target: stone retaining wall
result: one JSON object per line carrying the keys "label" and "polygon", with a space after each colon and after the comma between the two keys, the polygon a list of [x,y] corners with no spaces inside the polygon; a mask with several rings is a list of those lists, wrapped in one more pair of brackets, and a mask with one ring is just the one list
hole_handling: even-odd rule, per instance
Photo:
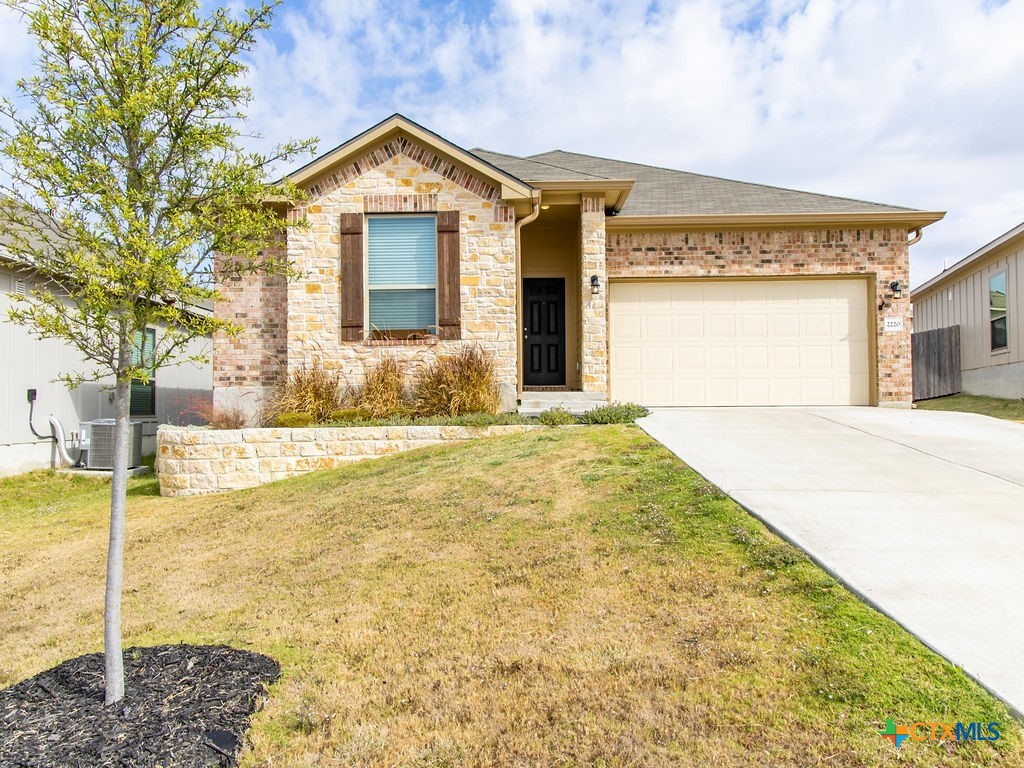
{"label": "stone retaining wall", "polygon": [[158,429],[156,467],[162,496],[186,496],[252,487],[312,471],[335,468],[351,462],[380,457],[430,445],[464,441],[476,438],[520,433],[543,428],[537,425],[503,425],[486,427],[408,426],[334,428],[318,427],[289,429],[277,428],[261,428],[234,430],[215,430],[162,426]]}

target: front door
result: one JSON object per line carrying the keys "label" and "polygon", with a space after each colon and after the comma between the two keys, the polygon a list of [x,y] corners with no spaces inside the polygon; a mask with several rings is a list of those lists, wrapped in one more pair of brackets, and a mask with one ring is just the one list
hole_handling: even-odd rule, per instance
{"label": "front door", "polygon": [[524,310],[524,386],[564,386],[566,382],[565,363],[565,278],[531,278],[523,280],[525,305]]}

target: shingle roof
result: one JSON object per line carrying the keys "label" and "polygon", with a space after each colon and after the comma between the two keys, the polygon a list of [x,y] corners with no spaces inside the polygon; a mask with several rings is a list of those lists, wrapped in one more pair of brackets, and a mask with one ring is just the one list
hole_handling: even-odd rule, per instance
{"label": "shingle roof", "polygon": [[525,158],[476,148],[469,151],[478,157],[523,181],[549,181],[601,179],[606,177],[544,162],[531,158]]}
{"label": "shingle roof", "polygon": [[914,209],[726,179],[558,150],[522,157],[474,149],[473,153],[525,182],[540,181],[598,179],[634,179],[635,185],[619,215],[675,215],[846,213],[906,212]]}

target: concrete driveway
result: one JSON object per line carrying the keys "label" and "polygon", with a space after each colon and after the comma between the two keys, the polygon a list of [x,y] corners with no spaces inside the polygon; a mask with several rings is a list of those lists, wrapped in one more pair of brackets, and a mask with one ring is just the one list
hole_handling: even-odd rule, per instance
{"label": "concrete driveway", "polygon": [[978,680],[1019,713],[1024,713],[1024,425],[964,413],[838,407],[834,408],[696,408],[656,409],[639,426],[779,533],[802,548],[843,582]]}

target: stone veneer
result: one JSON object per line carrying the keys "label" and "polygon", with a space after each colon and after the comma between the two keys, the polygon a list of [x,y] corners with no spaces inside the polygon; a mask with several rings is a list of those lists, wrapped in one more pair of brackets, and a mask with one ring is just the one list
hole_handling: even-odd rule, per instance
{"label": "stone veneer", "polygon": [[[909,406],[912,400],[911,333],[911,304],[908,290],[899,300],[887,296],[890,282],[897,280],[909,285],[909,260],[906,227],[868,229],[803,229],[760,231],[614,232],[607,233],[607,278],[720,277],[771,277],[821,275],[874,276],[874,308],[883,303],[891,305],[876,313],[876,344],[877,394],[879,404]],[[883,317],[902,317],[904,331],[888,332],[883,329]]]}
{"label": "stone veneer", "polygon": [[[586,392],[605,393],[608,389],[608,342],[606,250],[605,213],[605,200],[603,196],[592,196],[584,195],[581,200],[580,214],[581,294],[581,345],[580,354],[582,390]],[[599,290],[596,294],[592,292],[591,279],[594,274],[599,278]]]}
{"label": "stone veneer", "polygon": [[[465,343],[477,344],[494,356],[503,409],[514,410],[517,396],[516,337],[515,210],[502,202],[497,187],[406,137],[398,135],[343,166],[331,170],[306,185],[311,198],[288,214],[292,220],[307,220],[309,227],[289,229],[285,254],[303,277],[286,282],[257,276],[219,286],[225,300],[217,304],[217,316],[231,318],[245,329],[238,341],[217,340],[214,349],[215,402],[220,406],[235,402],[251,392],[263,392],[289,372],[318,360],[328,369],[340,371],[345,384],[359,385],[368,370],[387,356],[401,361],[411,377],[438,354],[453,351]],[[455,342],[430,339],[414,341],[346,341],[341,339],[340,230],[342,213],[426,213],[448,210],[460,211],[461,287],[461,339]]]}
{"label": "stone veneer", "polygon": [[504,425],[481,427],[408,426],[336,428],[318,427],[289,429],[267,428],[232,430],[190,429],[163,425],[158,429],[156,465],[162,496],[185,496],[248,488],[318,470],[332,469],[352,462],[380,457],[427,446],[486,437],[521,433],[546,427],[535,425]]}
{"label": "stone veneer", "polygon": [[[288,257],[308,278],[289,282],[287,302],[287,366],[290,371],[319,357],[328,369],[340,369],[346,382],[360,384],[366,371],[387,356],[404,361],[411,376],[437,354],[457,348],[462,342],[476,343],[494,355],[506,405],[514,407],[516,395],[515,248],[514,210],[500,202],[498,189],[401,136],[311,185],[314,196],[296,215],[305,215],[310,228],[289,232]],[[340,237],[341,214],[438,211],[459,210],[460,216],[462,341],[381,342],[377,341],[351,342],[341,340]]]}

